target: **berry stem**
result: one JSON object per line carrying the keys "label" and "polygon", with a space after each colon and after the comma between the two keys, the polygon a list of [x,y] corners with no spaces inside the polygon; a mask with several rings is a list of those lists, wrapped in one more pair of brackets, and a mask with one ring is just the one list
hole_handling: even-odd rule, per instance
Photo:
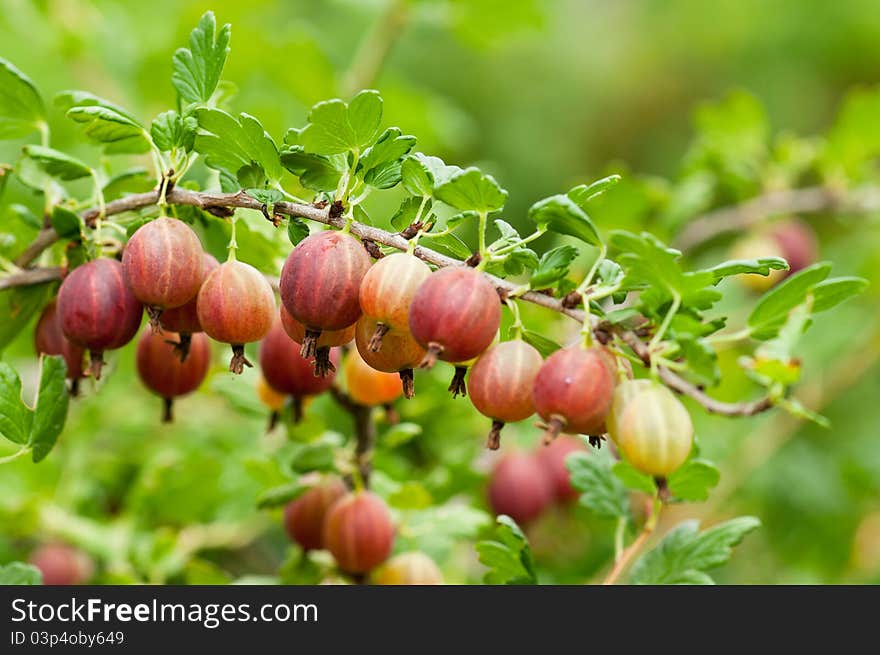
{"label": "berry stem", "polygon": [[510,334],[512,334],[512,338],[516,340],[521,340],[523,335],[524,326],[522,322],[518,304],[514,298],[509,297],[505,299],[505,303],[513,315],[514,321],[510,328]]}
{"label": "berry stem", "polygon": [[493,420],[491,428],[488,434],[486,447],[491,450],[498,450],[500,446],[501,431],[505,424],[503,421]]}
{"label": "berry stem", "polygon": [[641,532],[631,544],[623,550],[617,558],[615,564],[602,584],[605,585],[615,585],[621,576],[627,569],[633,560],[653,533],[657,525],[662,509],[662,502],[659,497],[657,489],[655,491],[650,512],[647,517],[645,523]]}
{"label": "berry stem", "polygon": [[173,399],[169,397],[165,397],[163,400],[163,404],[162,423],[170,423],[174,421],[173,412]]}
{"label": "berry stem", "polygon": [[486,233],[488,213],[484,211],[479,212],[478,235],[478,251],[482,260],[480,264],[477,268],[478,271],[488,263],[489,255],[486,249]]}

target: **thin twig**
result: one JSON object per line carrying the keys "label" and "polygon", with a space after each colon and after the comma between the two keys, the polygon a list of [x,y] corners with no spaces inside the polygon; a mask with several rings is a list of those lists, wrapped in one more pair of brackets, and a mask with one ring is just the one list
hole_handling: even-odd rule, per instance
{"label": "thin twig", "polygon": [[655,500],[651,505],[652,509],[647,517],[642,530],[633,542],[627,547],[623,551],[617,559],[612,569],[602,583],[604,585],[614,585],[629,566],[632,561],[653,533],[656,527],[663,505]]}
{"label": "thin twig", "polygon": [[0,291],[10,288],[40,284],[56,280],[60,280],[62,276],[62,269],[59,267],[51,267],[49,268],[43,268],[27,269],[20,272],[10,274],[6,276],[0,277]]}
{"label": "thin twig", "polygon": [[870,186],[848,191],[826,187],[813,187],[773,191],[739,204],[714,210],[690,221],[673,243],[674,247],[684,251],[691,250],[721,235],[746,229],[771,217],[786,214],[802,214],[828,212],[844,212],[867,213],[880,211],[880,189]]}
{"label": "thin twig", "polygon": [[[710,412],[728,416],[749,416],[768,409],[773,405],[768,398],[746,403],[730,403],[716,400],[672,371],[662,366],[657,366],[658,373],[663,382],[676,392],[692,397]],[[193,191],[176,187],[167,194],[167,202],[171,204],[195,206],[210,212],[232,208],[244,208],[260,211],[262,203],[242,192],[226,194],[219,194]],[[562,300],[534,291],[519,294],[520,286],[514,283],[485,273],[503,298],[510,295],[567,316],[581,324],[586,316],[582,310],[565,306]],[[345,225],[346,218],[330,212],[332,206],[323,208],[291,202],[277,202],[274,207],[276,213],[303,218],[340,228]],[[393,233],[353,221],[348,231],[355,236],[403,251],[408,251],[409,241],[398,233]],[[591,316],[592,328],[607,334],[609,330],[617,333],[646,365],[650,366],[652,356],[647,346],[634,332],[602,323],[598,317]],[[131,195],[106,204],[105,213],[109,216],[154,205],[158,199],[157,190],[146,193]],[[439,267],[464,266],[464,262],[418,245],[413,251],[414,256]],[[98,209],[93,209],[82,214],[86,224],[90,224],[98,217]],[[26,280],[13,285],[7,282],[14,276],[8,276],[4,288],[39,282]]]}
{"label": "thin twig", "polygon": [[335,386],[331,386],[330,392],[335,401],[347,412],[352,416],[356,441],[355,452],[356,463],[361,480],[365,487],[369,488],[369,480],[372,467],[372,452],[375,445],[377,435],[375,423],[373,419],[373,408],[358,403]]}

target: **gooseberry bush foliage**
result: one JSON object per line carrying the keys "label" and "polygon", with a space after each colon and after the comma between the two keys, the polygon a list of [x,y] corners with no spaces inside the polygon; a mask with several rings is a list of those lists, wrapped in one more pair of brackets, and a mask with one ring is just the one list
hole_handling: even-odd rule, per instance
{"label": "gooseberry bush foliage", "polygon": [[[509,191],[481,168],[458,166],[418,150],[417,138],[383,122],[384,99],[373,89],[315,104],[305,124],[272,136],[255,116],[239,111],[222,76],[232,29],[207,12],[172,61],[176,106],[147,121],[88,90],[57,93],[53,105],[80,127],[83,139],[103,149],[99,164],[53,148],[47,103],[32,80],[11,62],[0,60],[0,138],[27,141],[17,161],[0,168],[0,192],[13,179],[42,201],[42,217],[20,212],[38,236],[2,265],[0,349],[40,316],[34,336],[41,362],[36,397],[25,401],[19,374],[0,361],[0,434],[19,448],[6,460],[29,455],[36,464],[51,454],[76,391],[94,395],[113,382],[113,352],[138,337],[137,370],[145,386],[164,400],[167,421],[175,398],[193,392],[208,375],[224,380],[215,384],[236,408],[254,385],[234,376],[258,365],[258,398],[291,439],[269,455],[275,473],[254,504],[253,513],[273,512],[299,547],[277,579],[316,582],[330,574],[356,580],[440,581],[435,564],[420,550],[438,552],[460,538],[473,540],[488,583],[539,583],[527,533],[531,522],[549,507],[577,501],[614,533],[606,582],[703,584],[758,521],[746,516],[701,529],[693,520],[674,525],[653,548],[644,548],[667,504],[705,501],[719,480],[718,468],[701,456],[690,413],[707,411],[734,417],[779,410],[824,423],[792,394],[801,372],[796,345],[815,317],[862,291],[864,279],[832,276],[830,262],[798,261],[795,272],[783,256],[754,254],[696,269],[657,236],[595,223],[590,216],[603,195],[623,181],[617,174],[566,189],[531,204],[522,233],[504,210]],[[419,399],[421,382],[439,374],[442,370],[454,401],[428,382],[430,402],[484,415],[488,448],[502,451],[489,486],[489,504],[499,518],[457,497],[434,503],[418,480],[396,479],[375,462],[401,460],[381,453],[405,449],[428,437],[417,424],[399,419]],[[754,383],[752,396],[720,400],[711,393],[721,382],[718,347],[733,342],[744,350],[739,365]],[[317,397],[331,397],[337,414],[349,414],[348,432],[302,433],[296,426]],[[774,280],[737,324],[718,308],[739,281],[772,276]],[[536,420],[533,451],[519,451],[504,442],[504,424]],[[210,340],[232,346],[229,371],[211,371]],[[557,316],[550,329],[529,327],[533,310]],[[152,567],[173,574],[180,569],[176,551]],[[2,570],[9,579],[29,578],[16,563]],[[376,213],[378,196],[397,206],[390,215]]]}

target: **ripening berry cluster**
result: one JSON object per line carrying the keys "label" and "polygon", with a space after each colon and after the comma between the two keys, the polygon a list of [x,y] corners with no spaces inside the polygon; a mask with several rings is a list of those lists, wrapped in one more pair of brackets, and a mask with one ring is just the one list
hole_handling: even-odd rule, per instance
{"label": "ripening berry cluster", "polygon": [[372,572],[371,581],[377,584],[431,585],[444,583],[439,567],[427,556],[418,552],[406,552],[389,559],[394,544],[395,532],[390,511],[382,499],[368,491],[349,492],[341,479],[329,475],[286,506],[284,513],[284,525],[289,537],[305,551],[325,549],[330,552],[340,570],[352,575],[361,576]]}
{"label": "ripening berry cluster", "polygon": [[304,239],[289,254],[280,276],[280,313],[271,286],[258,270],[232,257],[222,265],[203,252],[196,233],[181,221],[163,216],[140,227],[125,246],[121,262],[100,258],[76,268],[63,280],[56,305],[48,307],[37,330],[37,350],[67,357],[70,378],[81,377],[83,352],[89,352],[91,374],[99,378],[104,352],[122,346],[136,335],[145,308],[153,330],[142,335],[136,357],[142,382],[166,401],[166,418],[170,418],[171,399],[193,391],[205,377],[210,362],[209,338],[232,345],[231,372],[238,373],[251,364],[244,355],[244,344],[261,340],[260,363],[266,385],[263,397],[292,396],[297,418],[304,399],[329,390],[341,360],[340,347],[354,341],[358,356],[349,355],[345,373],[352,398],[363,405],[387,404],[402,394],[414,396],[414,368],[431,368],[438,360],[451,363],[456,370],[449,391],[469,396],[478,411],[492,420],[487,446],[498,449],[502,425],[539,414],[548,444],[563,432],[588,435],[597,440],[608,433],[631,464],[646,473],[663,477],[682,464],[690,451],[693,430],[686,410],[666,388],[650,381],[620,381],[623,369],[611,349],[582,342],[556,351],[545,360],[534,347],[520,339],[496,343],[501,317],[501,300],[489,277],[466,265],[433,270],[411,253],[395,253],[373,261],[361,242],[345,231],[323,230]]}

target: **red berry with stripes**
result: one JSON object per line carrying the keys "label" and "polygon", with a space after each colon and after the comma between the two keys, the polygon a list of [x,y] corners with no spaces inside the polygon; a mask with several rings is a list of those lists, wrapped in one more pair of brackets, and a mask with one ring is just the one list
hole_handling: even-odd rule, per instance
{"label": "red berry with stripes", "polygon": [[[197,303],[198,297],[197,295],[182,306],[164,310],[161,316],[159,325],[163,328],[179,334],[179,345],[175,348],[182,360],[186,359],[192,334],[204,331],[198,318]],[[202,262],[202,283],[212,271],[219,267],[219,262],[211,255],[204,252]]]}
{"label": "red berry with stripes", "polygon": [[[314,357],[315,367],[315,374],[322,377],[335,370],[335,365],[330,361],[329,353],[333,347],[345,345],[351,342],[354,338],[356,326],[352,325],[340,330],[331,330],[323,331],[317,340]],[[283,327],[292,340],[301,345],[305,339],[306,329],[304,325],[292,317],[282,303],[280,314]]]}
{"label": "red berry with stripes", "polygon": [[[438,359],[454,363],[466,362],[481,354],[491,345],[499,328],[501,315],[500,300],[495,288],[484,275],[471,268],[463,267],[447,267],[432,273],[418,289],[410,307],[409,324],[412,336],[428,351],[420,364],[421,368],[431,368]],[[459,372],[450,388],[454,395],[467,392]]]}
{"label": "red berry with stripes", "polygon": [[71,395],[77,396],[79,381],[84,376],[83,363],[85,352],[83,347],[72,342],[63,335],[57,311],[57,304],[54,299],[44,309],[35,328],[34,339],[35,350],[39,353],[49,355],[59,355],[64,358],[67,369],[66,378],[71,381]]}
{"label": "red berry with stripes", "polygon": [[145,305],[154,329],[159,330],[159,318],[165,309],[183,306],[197,295],[203,280],[203,251],[197,235],[189,226],[177,219],[161,217],[140,227],[129,240],[123,252],[122,263],[126,279],[136,298]]}
{"label": "red berry with stripes", "polygon": [[614,357],[603,347],[586,348],[579,346],[573,346],[555,351],[543,364],[536,377],[533,389],[533,398],[537,412],[547,423],[545,434],[545,443],[549,443],[564,431],[598,437],[605,432],[605,422],[610,410],[617,377]]}
{"label": "red berry with stripes", "polygon": [[332,348],[328,354],[334,370],[323,377],[314,375],[314,360],[301,355],[300,345],[293,341],[284,329],[279,318],[273,325],[260,344],[259,360],[263,375],[269,386],[280,392],[293,397],[295,421],[300,421],[302,413],[302,400],[306,397],[323,393],[332,386],[336,376],[335,370],[339,365],[341,357],[339,348]]}
{"label": "red berry with stripes", "polygon": [[303,357],[314,356],[317,346],[317,341],[324,330],[341,330],[355,323],[360,316],[359,289],[372,261],[360,241],[346,233],[335,231],[325,231],[310,236],[299,243],[289,255],[282,270],[280,281],[280,293],[283,304],[292,316],[306,327],[306,333],[302,343]]}
{"label": "red berry with stripes", "polygon": [[554,490],[550,476],[534,454],[518,451],[505,454],[498,462],[491,473],[488,494],[490,505],[497,515],[506,514],[522,526],[536,519],[553,502]]}
{"label": "red berry with stripes", "polygon": [[94,572],[94,564],[87,554],[75,548],[62,544],[46,544],[41,546],[30,555],[29,562],[41,572],[43,585],[76,585],[85,583],[91,578]]}
{"label": "red berry with stripes", "polygon": [[68,339],[88,350],[90,354],[90,373],[96,379],[100,379],[104,351],[120,348],[132,340],[140,327],[143,308],[125,281],[122,265],[116,260],[100,258],[77,267],[63,281],[58,293],[57,310],[62,331]]}
{"label": "red berry with stripes", "polygon": [[377,327],[369,345],[371,350],[378,351],[382,348],[382,337],[390,329],[409,329],[409,309],[416,292],[421,284],[430,276],[431,270],[423,261],[408,253],[395,253],[378,260],[369,270],[361,283],[359,295],[361,308],[364,314],[377,320]]}
{"label": "red berry with stripes", "polygon": [[373,317],[363,316],[357,321],[356,328],[355,341],[358,352],[364,361],[371,367],[379,371],[390,373],[398,373],[402,383],[404,395],[408,400],[414,396],[414,368],[418,366],[426,353],[425,349],[420,346],[406,329],[392,329],[383,335],[383,347],[378,352],[370,349],[371,340],[376,331],[377,321]]}
{"label": "red berry with stripes", "polygon": [[244,355],[244,344],[257,341],[263,338],[272,326],[277,314],[273,290],[261,272],[247,264],[233,260],[222,264],[207,276],[198,294],[197,311],[199,321],[205,333],[213,339],[232,346],[233,355],[230,364],[230,371],[239,375],[245,366],[253,366]]}
{"label": "red berry with stripes", "polygon": [[487,440],[487,447],[494,450],[500,446],[500,432],[505,423],[524,420],[535,412],[532,394],[535,377],[542,364],[541,354],[533,347],[520,339],[498,343],[481,355],[471,369],[468,382],[471,401],[479,412],[494,421]]}
{"label": "red berry with stripes", "polygon": [[291,540],[296,542],[305,550],[317,550],[324,548],[323,531],[324,521],[330,507],[348,492],[341,478],[335,477],[328,477],[309,489],[285,507],[284,516],[284,527]]}
{"label": "red berry with stripes", "polygon": [[202,332],[194,334],[191,342],[189,356],[182,362],[173,347],[178,341],[177,333],[167,332],[161,334],[148,331],[143,333],[138,343],[136,358],[137,372],[144,385],[164,400],[163,422],[173,421],[172,405],[175,398],[184,396],[196,390],[204,380],[210,366],[211,352],[209,338]]}
{"label": "red berry with stripes", "polygon": [[394,541],[395,531],[390,512],[384,501],[368,490],[349,494],[336,502],[330,509],[325,520],[323,532],[324,546],[330,551],[341,570],[355,574],[367,573],[385,561],[391,553]]}

